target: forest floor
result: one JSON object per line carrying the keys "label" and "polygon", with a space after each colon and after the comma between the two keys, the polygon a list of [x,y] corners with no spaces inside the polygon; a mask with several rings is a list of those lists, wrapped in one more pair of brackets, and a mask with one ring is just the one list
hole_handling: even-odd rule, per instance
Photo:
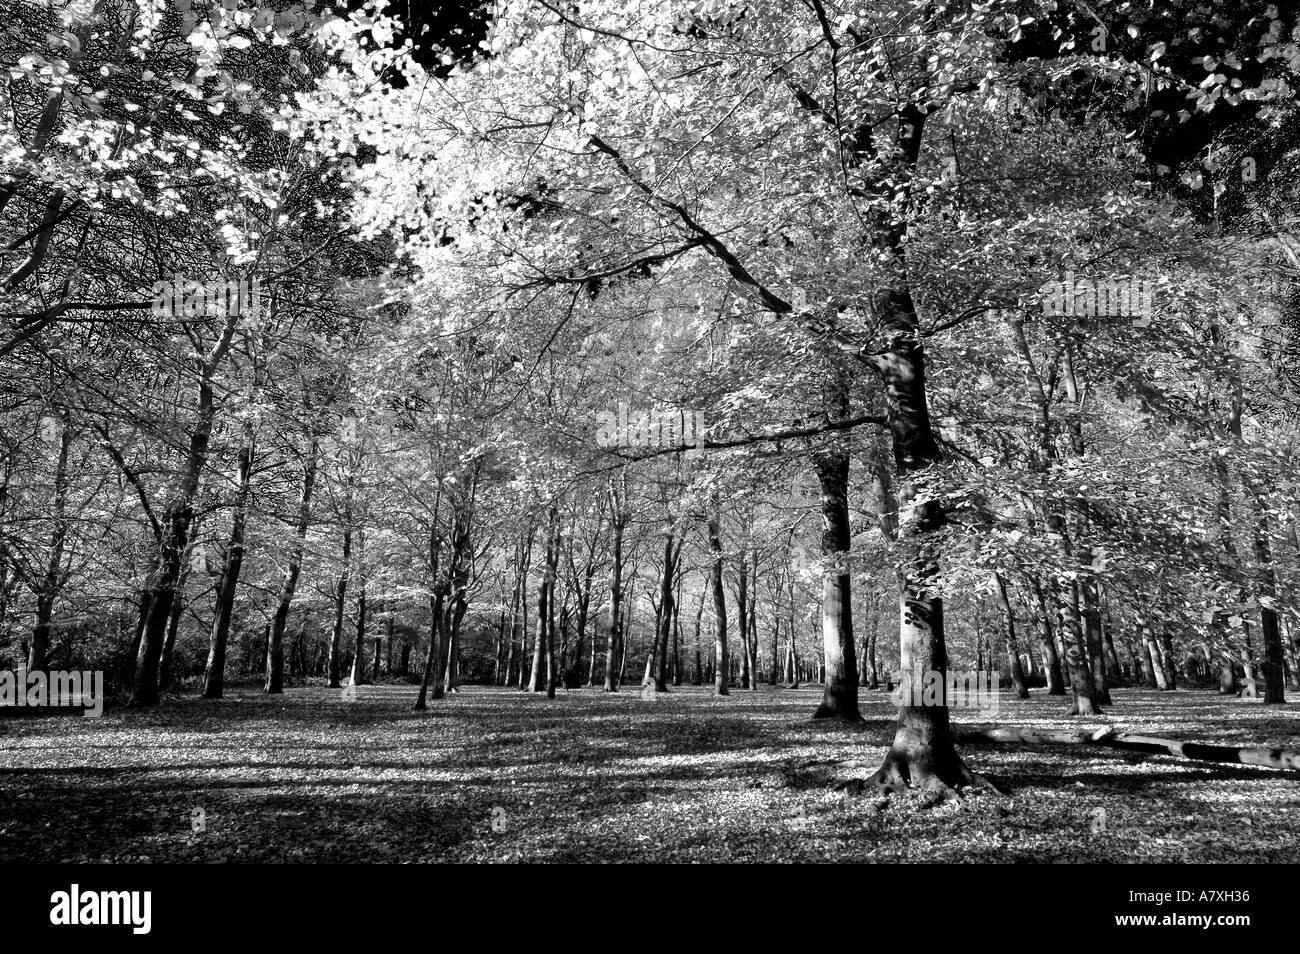
{"label": "forest floor", "polygon": [[[552,700],[500,688],[468,687],[420,714],[412,710],[415,686],[379,685],[349,693],[312,686],[267,698],[251,686],[231,688],[223,701],[179,696],[150,711],[108,710],[101,719],[61,716],[0,718],[0,861],[387,862],[488,861],[798,861],[885,862],[1300,861],[1300,776],[1272,769],[1207,764],[1081,747],[972,746],[964,750],[969,763],[1008,791],[1009,799],[981,793],[928,810],[909,797],[888,800],[842,792],[820,779],[810,763],[882,759],[891,736],[895,710],[885,692],[863,691],[864,726],[811,722],[821,688],[740,690],[718,700],[706,689],[683,687],[647,701],[633,685],[613,697],[587,688]],[[1023,703],[1003,692],[995,720],[969,723],[953,712],[959,728],[996,725],[1053,728],[1114,727],[1177,739],[1295,747],[1300,739],[1300,703],[1274,708],[1201,690],[1157,691],[1114,690],[1115,704],[1101,720],[1067,720],[1064,701],[1037,690]]]}

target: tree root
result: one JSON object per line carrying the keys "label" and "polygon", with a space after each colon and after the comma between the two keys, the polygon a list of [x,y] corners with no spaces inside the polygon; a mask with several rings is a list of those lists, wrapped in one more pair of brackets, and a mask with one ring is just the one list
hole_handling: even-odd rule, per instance
{"label": "tree root", "polygon": [[1102,708],[1099,702],[1080,696],[1075,696],[1070,708],[1064,713],[1068,716],[1075,716],[1088,717],[1099,716],[1103,714]]}
{"label": "tree root", "polygon": [[866,785],[885,795],[906,793],[914,789],[921,794],[921,807],[931,807],[961,796],[964,791],[986,791],[1005,797],[1005,793],[985,777],[973,772],[959,756],[953,755],[941,769],[925,761],[912,760],[904,753],[891,749],[884,762],[867,781]]}
{"label": "tree root", "polygon": [[811,716],[811,720],[826,721],[832,720],[851,725],[862,724],[867,720],[859,713],[846,713],[836,708],[823,703]]}
{"label": "tree root", "polygon": [[[872,763],[856,760],[828,763],[831,769],[826,780],[837,790],[856,795],[872,793],[882,797],[877,805],[881,807],[890,796],[918,795],[918,807],[925,809],[960,800],[967,793],[981,791],[1005,798],[1007,794],[987,778],[972,771],[955,753],[944,761],[944,768],[940,771],[927,761],[911,759],[904,753],[891,749],[883,764],[873,770]],[[867,777],[845,772],[871,771]]]}

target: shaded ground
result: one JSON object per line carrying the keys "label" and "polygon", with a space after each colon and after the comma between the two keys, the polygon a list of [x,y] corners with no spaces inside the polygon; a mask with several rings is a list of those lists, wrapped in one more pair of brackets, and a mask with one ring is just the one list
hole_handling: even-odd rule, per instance
{"label": "shaded ground", "polygon": [[[649,702],[631,686],[616,696],[580,689],[551,701],[511,690],[471,687],[421,713],[411,711],[414,686],[360,687],[350,702],[342,691],[300,687],[276,698],[238,687],[225,700],[177,699],[146,713],[112,709],[102,718],[53,717],[0,719],[0,861],[817,861],[871,862],[1300,861],[1300,775],[1247,767],[1208,765],[1089,749],[986,746],[965,751],[974,767],[1011,791],[1010,802],[986,794],[926,812],[907,799],[890,802],[833,791],[801,767],[818,760],[880,759],[892,734],[893,708],[884,692],[864,692],[865,727],[810,723],[821,689],[740,691],[718,701],[706,690],[685,687]],[[1021,703],[1003,693],[997,725],[1071,726],[1108,724],[1178,739],[1300,746],[1300,705],[1269,707],[1197,691],[1118,690],[1107,718],[1083,723],[1063,718],[1064,701],[1041,694]]]}

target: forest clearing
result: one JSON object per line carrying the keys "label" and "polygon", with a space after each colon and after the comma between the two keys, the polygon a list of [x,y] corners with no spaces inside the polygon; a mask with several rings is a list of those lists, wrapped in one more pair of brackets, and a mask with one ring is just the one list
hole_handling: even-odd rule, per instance
{"label": "forest clearing", "polygon": [[[125,712],[101,719],[4,720],[0,839],[16,830],[48,832],[9,857],[12,861],[383,862],[947,862],[1279,862],[1300,858],[1300,784],[1268,769],[1045,747],[971,747],[981,771],[1009,788],[1009,799],[982,795],[930,811],[833,788],[821,774],[827,762],[882,759],[890,743],[896,711],[884,691],[863,693],[863,726],[809,721],[822,687],[763,689],[719,701],[707,689],[680,687],[651,701],[587,689],[560,694],[554,702],[508,690],[467,686],[436,711],[413,713],[408,686],[362,686],[352,702],[317,685],[268,698],[251,687],[235,689],[220,704],[196,698],[170,701],[147,717]],[[1110,720],[1146,734],[1231,742],[1242,735],[1275,746],[1296,739],[1300,710],[1253,705],[1204,691],[1115,690]],[[1073,728],[1055,700],[1037,690],[1029,701],[1005,701],[998,724]]]}

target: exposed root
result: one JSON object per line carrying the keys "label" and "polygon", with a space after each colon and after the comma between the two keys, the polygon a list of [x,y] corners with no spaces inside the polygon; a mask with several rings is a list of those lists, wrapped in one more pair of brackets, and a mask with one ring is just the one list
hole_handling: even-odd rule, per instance
{"label": "exposed root", "polygon": [[1101,706],[1093,700],[1076,694],[1070,707],[1066,712],[1066,716],[1077,716],[1086,717],[1099,716],[1103,714]]}
{"label": "exposed root", "polygon": [[823,703],[811,716],[811,720],[831,720],[852,725],[862,724],[867,720],[858,712],[847,713],[836,708]]}
{"label": "exposed root", "polygon": [[[987,778],[969,769],[955,752],[950,758],[942,759],[943,769],[939,770],[928,760],[909,759],[906,754],[891,749],[884,762],[867,776],[858,773],[871,768],[868,763],[856,760],[830,763],[822,779],[836,790],[853,795],[876,794],[881,796],[880,806],[892,795],[917,795],[919,807],[925,809],[961,800],[964,795],[974,792],[986,792],[1005,798],[1007,794]],[[810,768],[814,763],[807,763],[803,768]]]}

